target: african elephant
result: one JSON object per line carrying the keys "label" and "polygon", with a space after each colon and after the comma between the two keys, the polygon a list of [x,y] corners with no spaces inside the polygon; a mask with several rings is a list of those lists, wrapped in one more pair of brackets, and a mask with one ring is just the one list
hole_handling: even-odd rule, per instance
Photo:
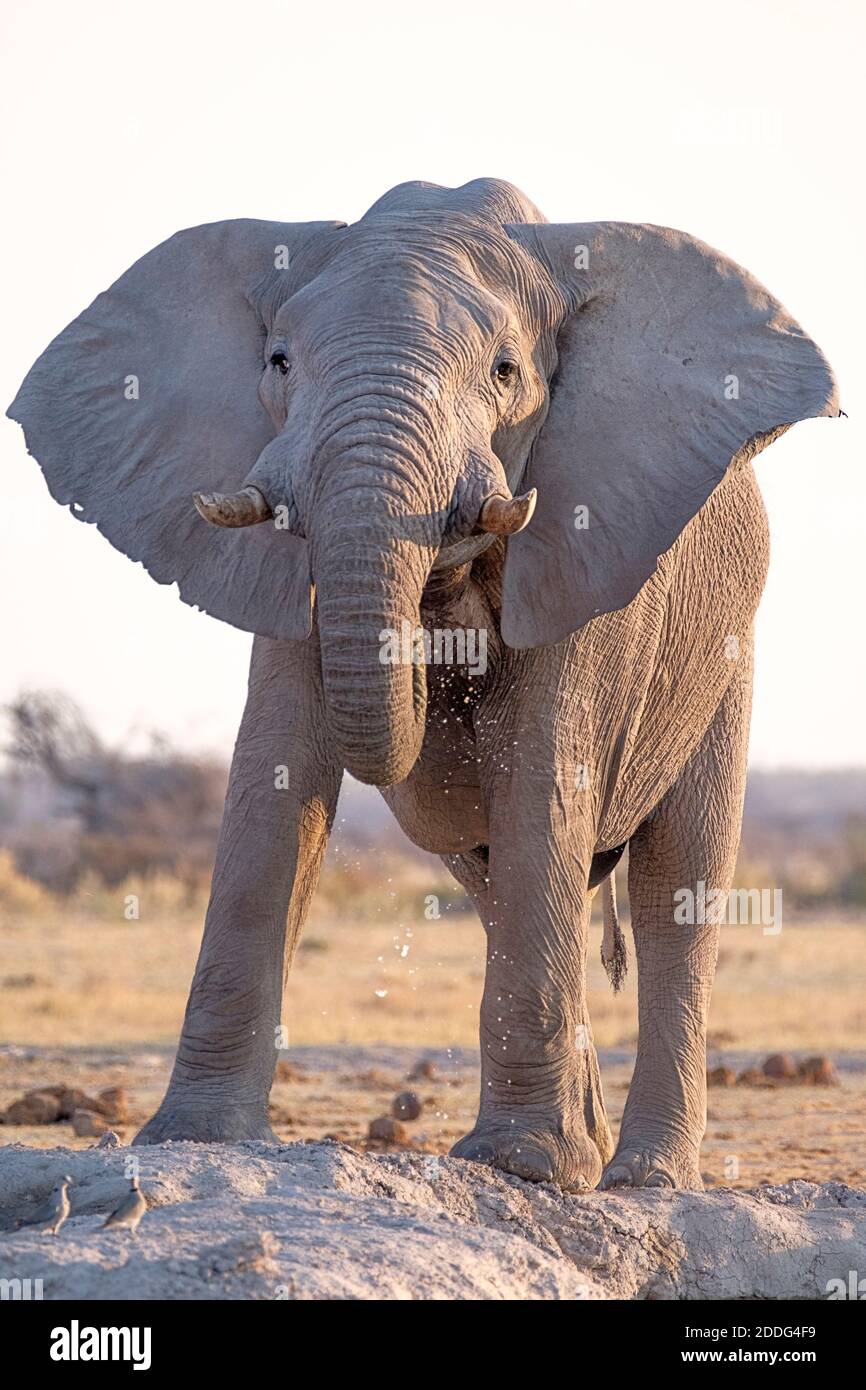
{"label": "african elephant", "polygon": [[[453,189],[412,182],[388,191],[356,224],[226,221],[179,232],[137,263],[47,347],[11,407],[55,497],[188,602],[255,634],[246,707],[235,748],[203,941],[168,1093],[137,1141],[265,1139],[284,974],[316,883],[344,770],[378,787],[414,843],[441,855],[474,900],[489,938],[480,1027],[482,1075],[478,1122],[453,1152],[529,1178],[564,1184],[701,1186],[698,1157],[705,1121],[705,1030],[719,925],[680,922],[672,907],[677,889],[698,882],[728,890],[739,839],[750,707],[752,624],[768,566],[767,523],[750,460],[794,421],[838,412],[833,375],[816,345],[750,274],[690,236],[661,227],[616,223],[550,224],[513,185],[487,178]],[[639,987],[640,1045],[618,1145],[613,1151],[585,999],[588,899],[626,845]],[[485,662],[438,661],[429,635],[484,636]],[[621,938],[606,941],[611,972],[622,967]]]}

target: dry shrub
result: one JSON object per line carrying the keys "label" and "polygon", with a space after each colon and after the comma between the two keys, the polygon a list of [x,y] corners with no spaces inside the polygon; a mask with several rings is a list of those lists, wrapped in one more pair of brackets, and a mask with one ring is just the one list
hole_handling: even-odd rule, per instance
{"label": "dry shrub", "polygon": [[91,869],[81,876],[74,890],[64,899],[69,908],[105,921],[132,922],[183,914],[196,910],[203,916],[207,902],[208,886],[206,880],[195,884],[171,874],[131,875],[119,882],[107,883]]}
{"label": "dry shrub", "polygon": [[105,745],[70,698],[53,692],[25,692],[5,710],[10,736],[6,746],[13,771],[0,779],[0,843],[12,850],[18,870],[57,893],[70,893],[83,879],[91,892],[93,876],[118,891],[130,876],[145,879],[169,877],[181,881],[186,902],[195,900],[210,875],[224,799],[226,769],[219,761],[188,756],[154,735],[145,754]]}
{"label": "dry shrub", "polygon": [[314,901],[316,914],[367,922],[404,916],[409,921],[423,920],[428,910],[428,901],[432,895],[438,898],[438,916],[453,912],[471,911],[471,905],[460,887],[441,864],[431,858],[429,863],[412,859],[397,852],[380,853],[367,848],[363,852],[328,855]]}
{"label": "dry shrub", "polygon": [[44,887],[18,871],[12,853],[7,849],[0,849],[0,908],[6,911],[24,915],[43,911],[51,901],[51,896]]}

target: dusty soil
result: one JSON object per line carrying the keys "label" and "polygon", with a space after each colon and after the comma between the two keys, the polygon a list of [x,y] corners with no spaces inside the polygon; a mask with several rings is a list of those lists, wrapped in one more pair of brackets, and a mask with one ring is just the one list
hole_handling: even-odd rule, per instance
{"label": "dusty soil", "polygon": [[[866,1266],[866,1192],[837,1184],[788,1183],[749,1194],[725,1191],[702,1195],[661,1192],[566,1195],[553,1185],[530,1185],[474,1164],[416,1154],[362,1155],[340,1144],[246,1145],[216,1147],[180,1144],[141,1149],[37,1150],[11,1145],[0,1152],[0,1279],[41,1280],[45,1299],[505,1300],[826,1298],[836,1281]],[[128,1164],[136,1163],[149,1206],[137,1233],[103,1228],[104,1219],[127,1190]],[[71,1216],[56,1237],[30,1225],[58,1177],[66,1172],[73,1178]]]}
{"label": "dusty soil", "polygon": [[[370,1121],[390,1112],[396,1094],[411,1088],[423,1107],[417,1120],[404,1121],[407,1149],[440,1156],[473,1125],[478,1097],[478,1058],[474,1048],[414,1049],[401,1047],[299,1046],[284,1054],[294,1079],[280,1079],[285,1068],[279,1065],[272,1095],[271,1122],[279,1137],[287,1141],[333,1138],[361,1150],[384,1147],[367,1139]],[[701,1156],[705,1185],[743,1188],[798,1179],[866,1185],[866,1054],[836,1054],[840,1083],[837,1087],[788,1085],[710,1089],[709,1124]],[[172,1048],[69,1049],[0,1048],[0,1107],[39,1085],[64,1084],[93,1094],[107,1086],[124,1086],[130,1097],[130,1124],[112,1127],[127,1142],[159,1103],[169,1076]],[[615,1134],[621,1117],[633,1063],[632,1051],[602,1050],[601,1061],[607,1106]],[[67,1121],[49,1125],[0,1127],[0,1142],[43,1147],[59,1144],[86,1150],[94,1141],[75,1137]],[[759,1054],[714,1052],[713,1059],[733,1066],[739,1072],[761,1060]],[[430,1062],[434,1076],[409,1079],[419,1061]]]}

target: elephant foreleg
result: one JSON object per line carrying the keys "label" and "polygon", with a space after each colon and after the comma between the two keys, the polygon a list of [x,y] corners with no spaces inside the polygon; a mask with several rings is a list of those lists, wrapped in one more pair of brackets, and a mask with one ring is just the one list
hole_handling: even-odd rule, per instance
{"label": "elephant foreleg", "polygon": [[318,646],[315,636],[301,644],[255,639],[247,700],[232,764],[203,939],[170,1085],[159,1110],[140,1133],[135,1142],[160,1142],[167,1139],[222,1141],[274,1137],[267,1123],[267,1105],[281,1034],[280,1016],[285,972],[315,886],[337,800],[342,771],[323,742]]}
{"label": "elephant foreleg", "polygon": [[[739,841],[745,781],[751,690],[750,655],[741,660],[710,728],[676,784],[630,841],[629,885],[639,984],[639,1040],[635,1069],[623,1117],[617,1152],[603,1175],[601,1186],[668,1186],[700,1190],[699,1152],[706,1121],[706,1027],[718,945],[718,917],[731,883]],[[689,897],[678,890],[689,890],[695,902],[704,894],[706,905],[699,911],[688,911]]]}

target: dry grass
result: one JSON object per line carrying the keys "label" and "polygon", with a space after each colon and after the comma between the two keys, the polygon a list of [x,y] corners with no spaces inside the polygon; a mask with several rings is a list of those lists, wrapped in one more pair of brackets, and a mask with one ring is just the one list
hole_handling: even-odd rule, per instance
{"label": "dry grass", "polygon": [[[35,912],[6,912],[0,926],[3,973],[3,1040],[39,1046],[175,1042],[201,935],[202,906],[167,908],[161,895],[141,890],[139,920],[124,919],[125,888],[113,897],[113,916],[102,901],[96,916],[82,899],[65,907],[50,899]],[[474,913],[446,912],[437,920],[425,919],[426,882],[415,892],[403,885],[391,898],[379,896],[379,917],[358,921],[346,905],[338,913],[326,902],[315,906],[291,973],[284,1014],[293,1044],[385,1043],[418,1046],[474,1045],[483,979],[485,938]],[[755,927],[724,927],[711,1016],[711,1044],[728,1049],[832,1052],[866,1046],[866,924],[827,922],[784,927],[779,936],[765,936]],[[600,928],[593,925],[589,953],[589,998],[595,1040],[603,1048],[632,1046],[636,1039],[636,972],[632,964],[623,994],[612,996],[599,960]]]}

